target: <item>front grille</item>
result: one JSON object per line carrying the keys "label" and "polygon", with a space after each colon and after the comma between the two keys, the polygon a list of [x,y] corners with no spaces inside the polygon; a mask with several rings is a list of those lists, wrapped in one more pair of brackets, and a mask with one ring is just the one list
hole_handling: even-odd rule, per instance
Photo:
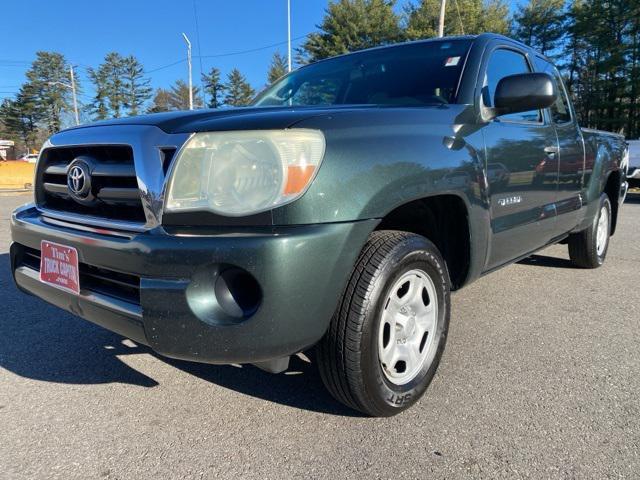
{"label": "front grille", "polygon": [[[36,175],[36,200],[39,207],[62,213],[70,213],[108,219],[141,223],[146,221],[136,177],[132,147],[121,145],[99,145],[92,146],[55,147],[47,149],[43,152]],[[67,185],[67,171],[71,163],[78,157],[86,158],[91,170],[91,193],[94,198],[93,202],[88,205],[78,202],[70,195]]]}
{"label": "front grille", "polygon": [[[140,305],[140,277],[94,266],[83,263],[79,263],[80,277],[80,285],[81,291],[87,291],[104,295],[131,303],[136,305]],[[20,244],[21,255],[20,253],[17,267],[21,266],[25,266],[39,272],[41,251]]]}

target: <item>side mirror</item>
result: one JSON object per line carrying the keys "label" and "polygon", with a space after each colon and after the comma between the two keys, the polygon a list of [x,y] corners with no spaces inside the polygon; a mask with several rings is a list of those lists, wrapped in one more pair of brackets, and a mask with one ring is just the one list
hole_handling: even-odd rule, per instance
{"label": "side mirror", "polygon": [[552,77],[545,73],[524,73],[505,77],[500,80],[497,86],[495,94],[493,111],[491,116],[494,117],[511,113],[516,113],[547,108],[554,104],[557,98],[557,93],[555,83]]}

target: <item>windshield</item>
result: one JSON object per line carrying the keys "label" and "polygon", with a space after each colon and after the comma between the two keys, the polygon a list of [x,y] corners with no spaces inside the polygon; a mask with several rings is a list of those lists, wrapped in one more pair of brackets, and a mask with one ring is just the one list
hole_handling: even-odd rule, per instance
{"label": "windshield", "polygon": [[400,106],[446,104],[454,102],[459,79],[471,40],[459,39],[456,40],[412,43],[360,52],[323,61],[306,66],[282,78],[255,99],[253,106],[300,106],[348,104],[393,105]]}

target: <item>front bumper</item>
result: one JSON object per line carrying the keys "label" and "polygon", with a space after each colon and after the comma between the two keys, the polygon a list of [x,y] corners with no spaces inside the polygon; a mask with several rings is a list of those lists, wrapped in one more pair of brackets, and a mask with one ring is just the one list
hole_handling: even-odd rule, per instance
{"label": "front bumper", "polygon": [[[357,255],[377,221],[266,228],[170,231],[160,228],[147,232],[119,236],[109,232],[85,231],[51,222],[32,206],[15,211],[11,220],[12,239],[11,256],[14,279],[19,288],[104,327],[147,345],[160,354],[170,357],[210,363],[256,363],[283,357],[297,352],[316,343],[324,334]],[[41,239],[77,248],[81,267],[81,295],[73,295],[40,282],[37,263],[25,261],[30,252],[39,252]],[[217,306],[212,279],[227,268],[238,268],[249,273],[259,284],[261,297],[258,309],[244,320],[232,322]],[[139,294],[124,298],[83,282],[82,271],[84,267],[97,271],[97,279],[107,271],[139,280]]]}
{"label": "front bumper", "polygon": [[640,187],[640,167],[629,167],[628,172],[626,177],[628,182],[629,186],[633,188],[637,188]]}

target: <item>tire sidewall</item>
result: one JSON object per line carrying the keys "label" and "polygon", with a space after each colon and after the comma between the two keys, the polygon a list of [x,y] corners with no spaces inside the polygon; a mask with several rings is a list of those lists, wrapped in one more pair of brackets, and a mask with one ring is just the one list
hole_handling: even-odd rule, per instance
{"label": "tire sidewall", "polygon": [[[611,227],[612,221],[612,208],[610,200],[606,194],[602,194],[600,199],[597,216],[595,216],[592,235],[593,241],[593,251],[598,265],[602,265],[604,263],[608,250],[610,242]],[[605,247],[601,255],[598,255],[597,248],[597,230],[603,207],[606,207],[608,214],[608,227]]]}
{"label": "tire sidewall", "polygon": [[[435,374],[446,343],[448,330],[450,306],[449,278],[445,263],[435,247],[428,240],[415,236],[398,245],[387,256],[374,282],[365,313],[365,322],[363,329],[361,368],[364,386],[369,398],[383,415],[392,415],[407,408],[418,400],[428,387]],[[405,385],[395,385],[386,378],[379,360],[378,334],[382,327],[381,318],[391,288],[404,273],[413,269],[419,269],[425,272],[434,283],[438,305],[438,310],[436,334],[437,347],[431,361],[426,363],[417,376]]]}

